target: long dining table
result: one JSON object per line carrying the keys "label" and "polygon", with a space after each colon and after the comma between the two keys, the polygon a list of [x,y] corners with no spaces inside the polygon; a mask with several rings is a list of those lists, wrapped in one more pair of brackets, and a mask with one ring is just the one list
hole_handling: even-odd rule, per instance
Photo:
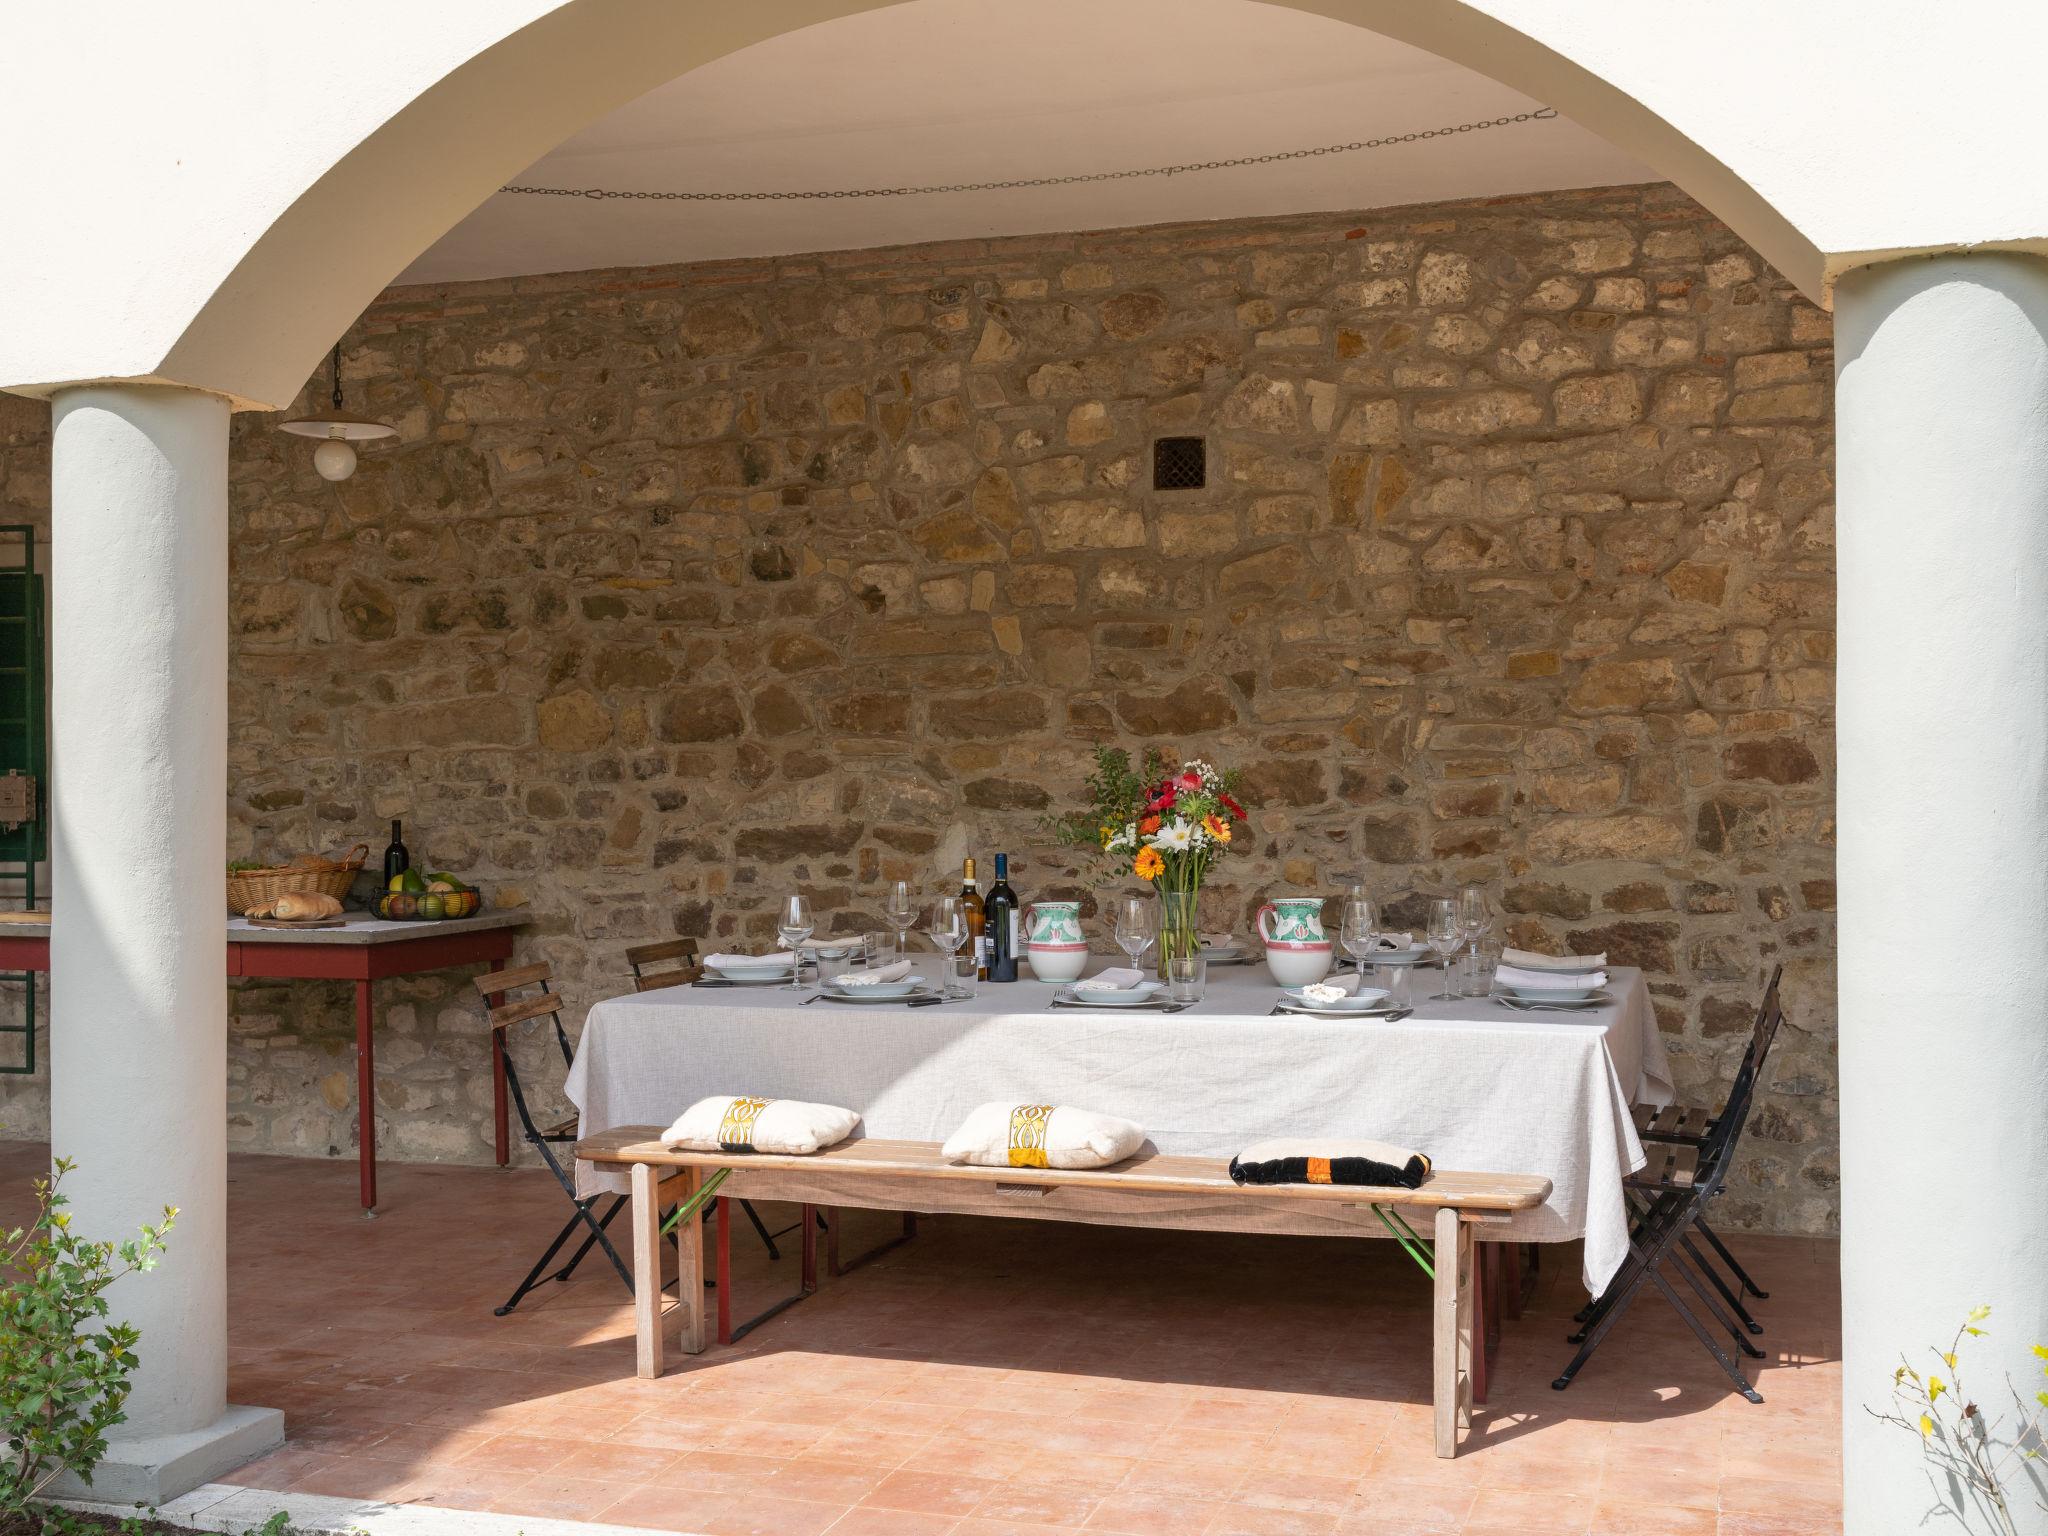
{"label": "long dining table", "polygon": [[[1400,1143],[1458,1170],[1538,1174],[1551,1179],[1552,1197],[1496,1235],[1532,1243],[1584,1239],[1583,1282],[1596,1295],[1626,1257],[1629,1220],[1621,1181],[1645,1162],[1630,1107],[1672,1102],[1669,1062],[1640,971],[1610,967],[1609,1001],[1585,1012],[1520,1012],[1493,997],[1434,1001],[1441,972],[1425,968],[1412,974],[1413,1015],[1397,1021],[1273,1014],[1279,992],[1261,963],[1211,967],[1205,999],[1182,1012],[1054,1008],[1052,982],[983,983],[975,997],[928,1007],[816,1000],[810,988],[681,985],[601,1001],[590,1009],[566,1085],[584,1138],[627,1124],[667,1124],[696,1099],[722,1093],[845,1105],[863,1117],[859,1135],[942,1142],[977,1105],[994,1100],[1064,1103],[1129,1118],[1144,1128],[1157,1151],[1224,1158],[1273,1135],[1370,1137]],[[578,1189],[586,1195],[625,1188],[621,1176],[579,1163]]]}

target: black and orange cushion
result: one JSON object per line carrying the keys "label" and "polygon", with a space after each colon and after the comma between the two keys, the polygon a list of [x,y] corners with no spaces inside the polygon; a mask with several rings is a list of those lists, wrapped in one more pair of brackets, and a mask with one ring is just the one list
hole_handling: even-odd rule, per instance
{"label": "black and orange cushion", "polygon": [[1415,1189],[1427,1180],[1432,1166],[1429,1158],[1415,1151],[1374,1140],[1322,1138],[1277,1138],[1253,1145],[1233,1159],[1228,1170],[1235,1183],[1252,1185],[1327,1184]]}

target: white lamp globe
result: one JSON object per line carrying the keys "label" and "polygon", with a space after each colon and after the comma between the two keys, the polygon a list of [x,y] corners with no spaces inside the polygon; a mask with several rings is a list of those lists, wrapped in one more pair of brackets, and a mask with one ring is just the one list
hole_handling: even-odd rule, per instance
{"label": "white lamp globe", "polygon": [[336,482],[344,480],[351,476],[357,465],[357,456],[351,444],[345,440],[331,439],[320,443],[314,450],[313,463],[316,470],[325,480]]}

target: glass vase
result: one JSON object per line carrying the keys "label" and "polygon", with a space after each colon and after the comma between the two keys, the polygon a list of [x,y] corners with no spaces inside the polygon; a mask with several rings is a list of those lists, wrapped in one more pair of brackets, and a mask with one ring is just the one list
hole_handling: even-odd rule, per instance
{"label": "glass vase", "polygon": [[1169,961],[1174,958],[1186,958],[1196,956],[1202,947],[1198,919],[1199,887],[1189,889],[1160,891],[1160,927],[1158,947],[1158,974],[1163,979],[1167,978]]}

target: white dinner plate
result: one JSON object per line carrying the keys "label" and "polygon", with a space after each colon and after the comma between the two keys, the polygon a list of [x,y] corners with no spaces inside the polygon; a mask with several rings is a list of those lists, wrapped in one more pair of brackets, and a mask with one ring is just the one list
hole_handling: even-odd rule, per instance
{"label": "white dinner plate", "polygon": [[1291,998],[1282,998],[1277,1005],[1282,1013],[1333,1019],[1363,1020],[1377,1018],[1398,1010],[1389,1007],[1384,998],[1370,1009],[1354,1008],[1334,1008],[1304,1003]]}
{"label": "white dinner plate", "polygon": [[1198,953],[1198,957],[1212,964],[1238,964],[1248,962],[1252,957],[1249,951],[1239,946],[1234,945],[1223,948],[1204,947]]}
{"label": "white dinner plate", "polygon": [[1163,987],[1158,981],[1145,981],[1131,988],[1119,989],[1083,989],[1064,987],[1056,995],[1056,1000],[1068,1003],[1078,1003],[1094,1006],[1129,1007],[1155,1002]]}
{"label": "white dinner plate", "polygon": [[1597,1009],[1612,1001],[1611,993],[1599,991],[1583,997],[1543,996],[1497,994],[1495,1000],[1510,1008],[1525,1011],[1532,1009],[1582,1011]]}
{"label": "white dinner plate", "polygon": [[1436,963],[1434,952],[1426,947],[1419,947],[1402,950],[1378,951],[1368,953],[1364,958],[1366,965],[1383,965],[1403,967]]}
{"label": "white dinner plate", "polygon": [[1542,987],[1531,984],[1500,982],[1499,986],[1502,991],[1520,1000],[1530,1002],[1583,1002],[1594,997],[1599,989],[1591,987]]}
{"label": "white dinner plate", "polygon": [[827,1004],[920,1004],[928,997],[939,997],[938,987],[921,983],[906,991],[895,991],[878,995],[875,987],[847,987],[841,992],[828,987],[822,990]]}
{"label": "white dinner plate", "polygon": [[821,994],[826,1000],[854,1004],[877,1004],[881,1003],[904,1004],[939,998],[938,990],[928,985],[923,985],[901,994],[875,995],[876,989],[865,988],[837,991],[826,989]]}

